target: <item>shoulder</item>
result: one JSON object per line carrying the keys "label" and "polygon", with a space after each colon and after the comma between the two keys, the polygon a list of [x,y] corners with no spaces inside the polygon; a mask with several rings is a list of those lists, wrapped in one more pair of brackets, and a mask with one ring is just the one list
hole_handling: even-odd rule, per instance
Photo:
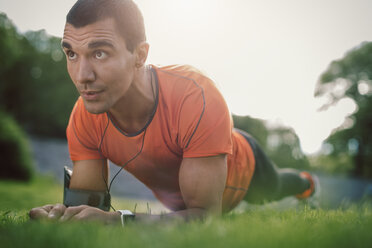
{"label": "shoulder", "polygon": [[90,114],[85,108],[84,103],[80,97],[76,102],[71,114],[68,126],[67,125],[66,133],[68,144],[70,156],[71,160],[75,161],[82,160],[101,159],[102,157],[98,150],[99,148],[99,142],[101,141],[104,128],[104,117],[107,116],[103,114],[97,115]]}
{"label": "shoulder", "polygon": [[221,93],[217,88],[213,80],[197,69],[189,65],[171,65],[169,66],[161,66],[163,67],[154,66],[157,75],[160,92],[160,96],[165,104],[172,104],[172,108],[176,108],[178,112],[181,109],[177,109],[185,106],[185,104],[190,106],[190,110],[197,111],[195,107],[200,106],[204,107],[208,106],[208,110],[227,110],[227,105]]}
{"label": "shoulder", "polygon": [[[162,110],[167,111],[166,118],[172,120],[178,132],[178,143],[183,149],[184,153],[184,157],[188,157],[220,154],[225,152],[229,153],[229,148],[231,133],[231,125],[230,114],[226,102],[212,80],[203,73],[191,66],[185,65],[174,65],[163,67],[155,67],[159,81],[160,94]],[[219,139],[224,147],[219,147],[211,145],[221,135],[227,136]]]}
{"label": "shoulder", "polygon": [[157,73],[157,75],[160,81],[166,81],[164,82],[175,81],[192,81],[201,83],[206,82],[213,83],[213,81],[209,78],[202,72],[196,68],[190,65],[170,65],[166,66],[154,66],[155,69]]}
{"label": "shoulder", "polygon": [[74,106],[70,117],[70,121],[72,120],[75,122],[82,122],[86,124],[97,124],[106,119],[107,119],[107,115],[105,113],[101,114],[92,114],[87,111],[84,105],[83,98],[79,97],[76,102]]}
{"label": "shoulder", "polygon": [[108,118],[105,113],[101,114],[92,114],[87,111],[84,105],[84,102],[80,96],[77,100],[71,113],[67,129],[68,136],[71,136],[72,133],[82,139],[88,139],[92,141],[96,141],[101,134],[105,127],[104,127],[107,122]]}
{"label": "shoulder", "polygon": [[162,94],[171,96],[172,99],[183,99],[192,95],[197,95],[200,97],[208,99],[214,99],[218,98],[218,100],[224,101],[221,93],[220,93],[212,79],[207,76],[202,72],[194,67],[189,65],[170,65],[168,66],[154,66],[159,82],[159,84]]}

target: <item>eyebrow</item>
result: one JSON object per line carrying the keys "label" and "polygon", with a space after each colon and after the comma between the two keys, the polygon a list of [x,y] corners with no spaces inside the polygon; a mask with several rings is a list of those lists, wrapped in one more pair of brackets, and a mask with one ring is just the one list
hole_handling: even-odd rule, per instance
{"label": "eyebrow", "polygon": [[70,44],[68,42],[64,42],[64,40],[61,44],[62,48],[64,48],[71,49],[72,48]]}
{"label": "eyebrow", "polygon": [[[105,47],[105,46],[107,47],[114,48],[114,45],[111,43],[107,41],[94,41],[90,43],[89,42],[88,47],[89,49],[93,49],[99,47]],[[63,47],[61,48],[72,49],[72,46],[67,42],[63,41],[61,45]]]}
{"label": "eyebrow", "polygon": [[102,47],[107,47],[114,48],[114,45],[111,43],[107,41],[94,41],[88,44],[88,48],[93,49],[93,48]]}

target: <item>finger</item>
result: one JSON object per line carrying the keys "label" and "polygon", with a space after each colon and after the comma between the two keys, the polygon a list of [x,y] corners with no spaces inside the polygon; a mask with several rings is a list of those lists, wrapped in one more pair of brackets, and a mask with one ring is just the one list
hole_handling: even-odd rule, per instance
{"label": "finger", "polygon": [[54,209],[52,208],[56,205],[51,204],[47,204],[49,205],[46,205],[42,207],[41,208],[45,210],[45,211],[49,213],[51,209]]}
{"label": "finger", "polygon": [[64,213],[66,208],[64,205],[60,204],[56,204],[49,212],[48,217],[50,219],[57,219],[61,217]]}
{"label": "finger", "polygon": [[78,214],[83,210],[89,206],[84,205],[80,205],[82,206],[69,207],[65,209],[63,216],[59,219],[62,221],[67,221],[74,217],[74,216]]}
{"label": "finger", "polygon": [[50,204],[40,207],[38,207],[34,208],[29,211],[29,215],[31,219],[37,219],[47,217],[49,212],[52,208],[55,205]]}
{"label": "finger", "polygon": [[85,216],[86,214],[82,211],[76,214],[77,215],[72,216],[71,220],[74,221],[86,220]]}
{"label": "finger", "polygon": [[48,212],[42,207],[36,207],[38,208],[34,208],[29,211],[29,217],[32,219],[38,219],[47,218],[48,216]]}
{"label": "finger", "polygon": [[77,221],[84,220],[93,220],[95,221],[102,220],[104,211],[101,210],[97,208],[91,207],[84,209],[72,217],[72,220],[79,220]]}

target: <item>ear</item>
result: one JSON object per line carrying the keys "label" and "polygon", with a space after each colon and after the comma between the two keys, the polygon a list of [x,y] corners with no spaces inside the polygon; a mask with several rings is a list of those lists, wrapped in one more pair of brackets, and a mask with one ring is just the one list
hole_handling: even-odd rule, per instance
{"label": "ear", "polygon": [[135,54],[136,58],[135,65],[138,69],[139,68],[145,65],[147,58],[149,49],[149,45],[148,43],[144,41],[137,45],[136,49],[135,50]]}

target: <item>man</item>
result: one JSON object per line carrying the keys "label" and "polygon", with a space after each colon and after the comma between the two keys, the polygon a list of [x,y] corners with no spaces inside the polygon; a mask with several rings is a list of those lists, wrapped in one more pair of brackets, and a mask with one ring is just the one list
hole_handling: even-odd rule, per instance
{"label": "man", "polygon": [[136,5],[130,0],[79,0],[68,13],[62,42],[62,46],[67,58],[67,70],[81,97],[77,101],[71,115],[67,130],[67,135],[70,154],[74,166],[68,193],[78,195],[80,199],[67,200],[68,204],[49,205],[32,209],[30,213],[31,219],[48,218],[64,220],[99,220],[105,222],[123,221],[123,215],[128,215],[128,211],[110,212],[91,206],[82,199],[93,192],[100,192],[109,195],[108,172],[107,158],[121,166],[150,188],[158,200],[174,212],[160,216],[136,213],[135,220],[180,219],[186,220],[203,218],[210,214],[219,214],[232,210],[240,201],[257,202],[276,200],[292,195],[301,198],[308,198],[315,192],[314,181],[309,173],[302,173],[292,170],[278,170],[265,155],[252,137],[241,131],[233,129],[230,114],[223,98],[210,79],[190,66],[175,66],[159,67],[146,64],[149,46],[146,40],[142,15]]}

